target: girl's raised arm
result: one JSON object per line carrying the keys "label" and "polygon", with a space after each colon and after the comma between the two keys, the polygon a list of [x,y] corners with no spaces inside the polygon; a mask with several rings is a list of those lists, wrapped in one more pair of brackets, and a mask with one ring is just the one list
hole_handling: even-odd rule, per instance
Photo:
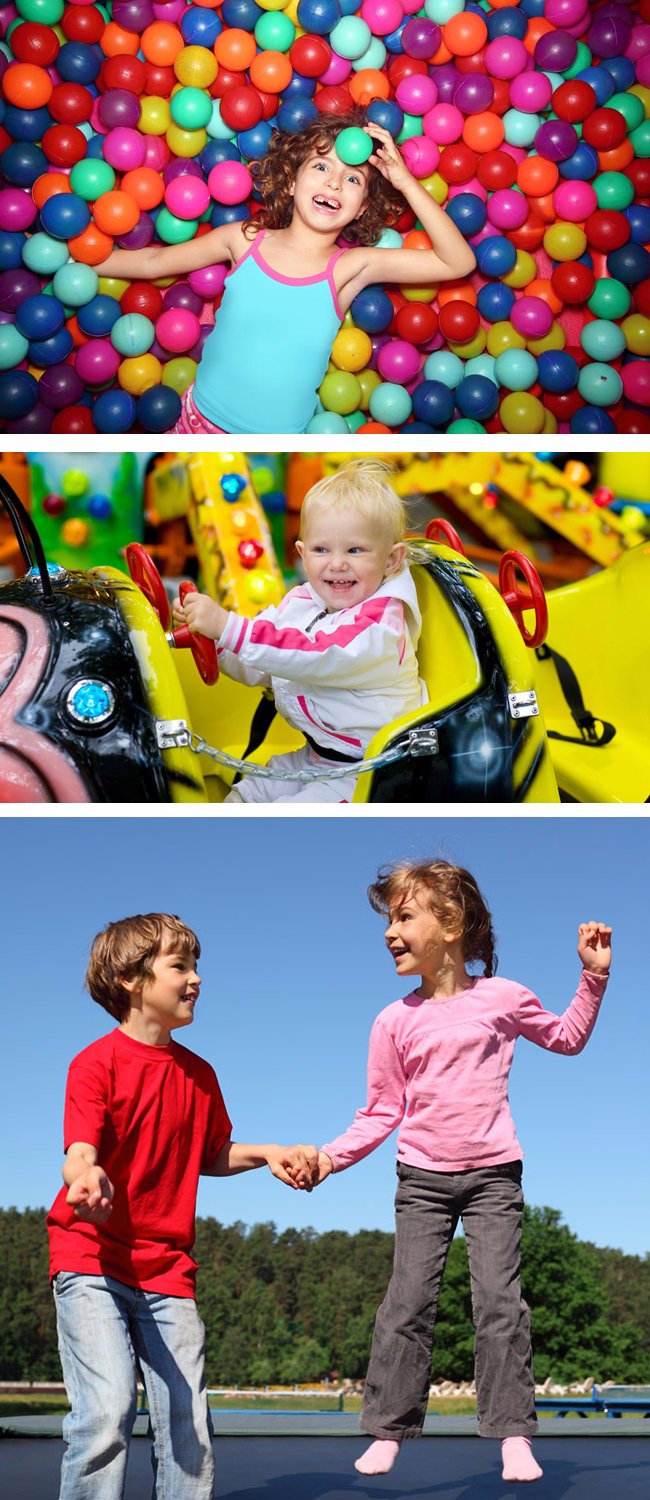
{"label": "girl's raised arm", "polygon": [[222,225],[206,234],[177,245],[153,245],[139,251],[115,250],[100,264],[94,267],[99,275],[138,280],[156,280],[178,275],[183,275],[216,263],[226,262],[236,258],[234,231],[241,233],[240,225]]}

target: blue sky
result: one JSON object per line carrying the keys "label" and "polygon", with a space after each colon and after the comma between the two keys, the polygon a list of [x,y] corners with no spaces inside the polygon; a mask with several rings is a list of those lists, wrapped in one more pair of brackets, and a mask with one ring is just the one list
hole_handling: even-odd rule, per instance
{"label": "blue sky", "polygon": [[[379,865],[401,856],[443,856],[471,868],[490,903],[497,931],[500,973],[529,985],[552,1011],[563,1011],[572,997],[579,972],[576,944],[578,922],[595,917],[614,926],[615,959],[612,979],[593,1038],[580,1057],[562,1058],[518,1042],[510,1090],[513,1115],[525,1152],[525,1191],[530,1204],[556,1207],[579,1237],[642,1254],[648,1248],[648,1196],[641,1191],[647,1168],[648,1013],[647,942],[650,824],[646,817],[582,817],[563,812],[557,816],[492,818],[336,817],[4,818],[0,830],[4,992],[0,1095],[3,1154],[1,1206],[48,1205],[60,1186],[64,1079],[70,1057],[114,1024],[83,990],[83,977],[90,940],[106,922],[135,911],[171,910],[195,927],[203,943],[201,1000],[195,1023],[178,1038],[214,1063],[239,1140],[324,1141],[344,1129],[365,1097],[366,1042],[376,1012],[410,987],[396,980],[383,943],[383,923],[367,903],[366,890]],[[280,1227],[393,1229],[395,1137],[368,1158],[308,1196],[288,1191],[265,1170],[201,1183],[198,1210],[225,1223],[273,1221]]]}

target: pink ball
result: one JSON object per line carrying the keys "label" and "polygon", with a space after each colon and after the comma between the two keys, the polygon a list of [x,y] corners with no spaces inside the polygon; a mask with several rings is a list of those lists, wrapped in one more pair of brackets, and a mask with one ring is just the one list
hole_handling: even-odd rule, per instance
{"label": "pink ball", "polygon": [[512,307],[510,314],[510,320],[514,328],[527,339],[544,338],[551,328],[553,321],[553,312],[546,302],[535,296],[522,296]]}
{"label": "pink ball", "polygon": [[223,291],[227,274],[227,266],[222,264],[215,264],[200,269],[189,274],[188,279],[189,284],[193,291],[206,300],[216,299]]}
{"label": "pink ball", "polygon": [[79,376],[88,386],[99,386],[106,384],[115,378],[121,362],[122,357],[108,339],[92,338],[76,351],[75,368]]}
{"label": "pink ball", "polygon": [[637,360],[622,368],[621,373],[623,388],[626,397],[637,405],[650,406],[650,363],[646,360]]}
{"label": "pink ball", "polygon": [[650,55],[647,54],[639,60],[636,70],[636,82],[646,87],[650,86]]}
{"label": "pink ball", "polygon": [[360,14],[374,35],[385,36],[398,29],[404,17],[404,9],[399,0],[363,0]]}
{"label": "pink ball", "polygon": [[530,56],[523,42],[516,37],[508,36],[504,36],[496,38],[487,45],[484,55],[485,61],[489,74],[500,79],[512,79],[526,70],[531,61]]}
{"label": "pink ball", "polygon": [[425,115],[423,121],[425,134],[439,145],[446,145],[452,143],[461,138],[464,122],[463,115],[457,107],[449,103],[435,104]]}
{"label": "pink ball", "polygon": [[418,11],[422,8],[421,4],[421,0],[402,0],[402,4],[404,15],[416,15]]}
{"label": "pink ball", "polygon": [[377,367],[384,380],[404,385],[415,379],[420,369],[420,353],[414,345],[404,340],[392,339],[380,351],[377,358]]}
{"label": "pink ball", "polygon": [[349,78],[352,71],[352,62],[333,51],[329,64],[325,71],[319,77],[319,82],[325,86],[336,86],[344,82]]}
{"label": "pink ball", "polygon": [[598,204],[597,196],[591,184],[585,181],[565,181],[555,190],[553,200],[559,219],[577,223],[582,222],[592,213],[596,211]]}
{"label": "pink ball", "polygon": [[411,173],[418,179],[428,177],[435,171],[438,164],[440,154],[437,145],[431,140],[424,136],[415,136],[407,139],[400,148],[402,156]]}
{"label": "pink ball", "polygon": [[563,30],[580,22],[586,17],[589,6],[589,0],[545,0],[544,11],[545,19],[553,25]]}
{"label": "pink ball", "polygon": [[108,132],[104,138],[102,150],[104,159],[115,169],[125,172],[138,168],[144,164],[146,152],[146,140],[135,128],[119,126]]}
{"label": "pink ball", "polygon": [[[451,185],[449,189],[448,198],[450,199],[460,194],[470,194],[479,198],[484,202],[487,202],[488,190],[479,182],[478,178],[474,177],[462,184]],[[475,238],[473,234],[471,237],[473,245],[475,242]]]}
{"label": "pink ball", "polygon": [[188,352],[196,342],[200,335],[200,325],[198,317],[188,309],[180,308],[170,308],[162,313],[156,321],[156,337],[164,349],[176,354]]}
{"label": "pink ball", "polygon": [[510,87],[510,102],[512,107],[524,112],[534,113],[546,109],[550,103],[553,91],[553,85],[550,79],[544,74],[531,71],[526,71],[513,78]]}
{"label": "pink ball", "polygon": [[249,170],[241,163],[229,161],[224,161],[217,164],[211,171],[208,178],[208,187],[213,198],[218,202],[228,206],[232,206],[244,202],[252,190],[253,182]]}
{"label": "pink ball", "polygon": [[525,221],[528,215],[529,208],[527,200],[523,194],[512,189],[497,189],[488,201],[488,216],[491,222],[495,227],[507,230],[519,228]]}
{"label": "pink ball", "polygon": [[438,95],[437,87],[433,79],[425,75],[415,74],[408,76],[401,80],[396,89],[396,100],[400,107],[407,113],[415,115],[423,115],[433,108],[437,101]]}
{"label": "pink ball", "polygon": [[36,218],[37,210],[30,193],[16,187],[8,187],[0,191],[0,226],[3,230],[11,232],[21,232],[29,227]]}
{"label": "pink ball", "polygon": [[179,218],[186,220],[199,218],[210,205],[211,199],[210,191],[207,184],[202,179],[183,174],[172,181],[165,189],[165,203],[171,212]]}
{"label": "pink ball", "polygon": [[158,137],[148,136],[146,140],[146,145],[144,165],[155,171],[162,171],[171,162],[171,152],[164,137]]}

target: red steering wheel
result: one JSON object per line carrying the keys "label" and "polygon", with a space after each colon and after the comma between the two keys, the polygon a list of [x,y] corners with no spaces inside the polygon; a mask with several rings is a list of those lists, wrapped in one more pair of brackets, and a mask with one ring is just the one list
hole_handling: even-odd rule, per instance
{"label": "red steering wheel", "polygon": [[143,546],[138,543],[131,543],[126,548],[125,555],[128,568],[132,580],[143,593],[157,615],[164,630],[167,631],[171,625],[171,606],[160,574],[154,562]]}
{"label": "red steering wheel", "polygon": [[466,556],[465,549],[457,532],[450,522],[442,518],[435,518],[428,523],[425,534],[427,539],[434,541],[446,541],[450,547],[461,555]]}
{"label": "red steering wheel", "polygon": [[[499,565],[498,578],[498,588],[516,623],[526,645],[532,648],[539,646],[544,642],[548,629],[548,610],[543,585],[535,567],[525,554],[515,550],[504,552]],[[535,615],[535,623],[531,633],[523,622],[523,611],[533,608]],[[516,568],[523,574],[530,592],[519,587],[516,578]]]}
{"label": "red steering wheel", "polygon": [[[171,632],[171,638],[176,649],[189,648],[198,671],[203,681],[208,685],[214,685],[218,679],[219,669],[215,641],[200,634],[191,632],[187,626],[183,625]],[[182,581],[178,592],[182,604],[189,593],[198,593],[196,585],[190,581]]]}

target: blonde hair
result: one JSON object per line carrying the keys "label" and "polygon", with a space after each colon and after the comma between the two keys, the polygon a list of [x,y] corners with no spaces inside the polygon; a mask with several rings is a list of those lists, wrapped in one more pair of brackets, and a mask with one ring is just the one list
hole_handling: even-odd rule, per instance
{"label": "blonde hair", "polygon": [[398,862],[380,870],[375,881],[368,889],[368,896],[373,909],[387,916],[400,900],[422,891],[432,912],[446,928],[460,926],[464,961],[469,962],[478,960],[483,963],[486,977],[492,977],[496,971],[495,936],[490,912],[474,877],[464,868],[443,860]]}
{"label": "blonde hair", "polygon": [[86,984],[93,999],[120,1022],[128,1015],[131,1004],[129,995],[122,987],[122,982],[135,980],[141,982],[153,977],[153,963],[164,952],[176,950],[182,955],[198,960],[201,950],[197,935],[176,916],[164,913],[151,913],[146,915],[135,915],[110,924],[93,939],[86,977]]}
{"label": "blonde hair", "polygon": [[373,522],[385,535],[391,546],[404,540],[407,524],[406,508],[389,480],[395,471],[392,465],[380,460],[359,458],[342,465],[335,473],[320,480],[309,490],[302,505],[300,535],[303,540],[309,514],[316,505],[322,505],[332,512],[355,510],[365,518]]}

